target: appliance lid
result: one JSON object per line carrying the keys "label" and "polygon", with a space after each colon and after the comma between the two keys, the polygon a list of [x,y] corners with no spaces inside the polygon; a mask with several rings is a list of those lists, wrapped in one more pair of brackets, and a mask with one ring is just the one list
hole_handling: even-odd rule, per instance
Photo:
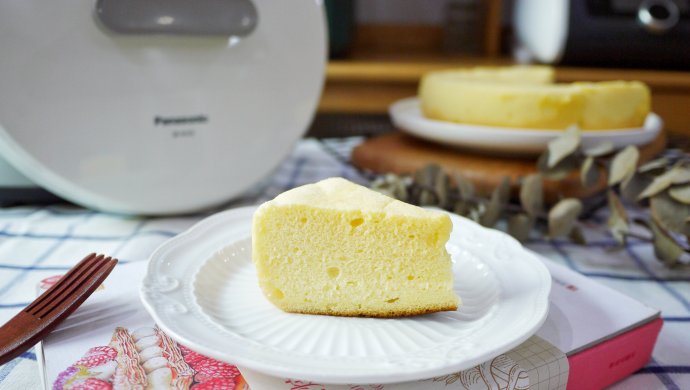
{"label": "appliance lid", "polygon": [[[321,2],[309,0],[274,1],[268,0],[239,1],[235,0],[195,1],[193,10],[179,6],[189,1],[137,0],[143,5],[131,8],[140,18],[104,18],[105,9],[116,7],[106,0],[43,1],[0,2],[0,136],[0,154],[34,182],[74,203],[106,211],[137,214],[167,214],[189,212],[219,205],[242,193],[270,173],[289,153],[295,141],[301,137],[314,114],[321,91],[327,54],[325,25]],[[208,12],[196,11],[199,4],[217,4],[212,13],[226,12],[227,19],[236,21],[223,31],[222,17],[204,27],[200,21],[213,19]],[[240,6],[216,6],[224,2]]]}

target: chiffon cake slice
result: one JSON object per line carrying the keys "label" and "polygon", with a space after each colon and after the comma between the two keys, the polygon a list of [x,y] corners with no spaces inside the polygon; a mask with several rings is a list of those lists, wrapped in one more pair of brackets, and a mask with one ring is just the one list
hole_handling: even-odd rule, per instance
{"label": "chiffon cake slice", "polygon": [[343,316],[388,317],[409,316],[456,309],[460,301],[453,291],[453,277],[450,257],[445,248],[452,226],[449,217],[443,213],[424,209],[391,198],[341,178],[332,178],[292,189],[261,205],[254,214],[252,232],[252,255],[262,292],[270,302],[286,312]]}

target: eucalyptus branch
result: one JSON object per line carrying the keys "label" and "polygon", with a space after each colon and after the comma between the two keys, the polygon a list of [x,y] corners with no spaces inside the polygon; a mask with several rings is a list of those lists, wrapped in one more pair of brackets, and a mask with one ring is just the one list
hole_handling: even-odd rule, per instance
{"label": "eucalyptus branch", "polygon": [[[611,143],[603,143],[585,150],[581,144],[581,135],[579,129],[571,128],[549,144],[547,149],[537,160],[537,173],[521,178],[515,183],[519,188],[519,203],[510,203],[511,183],[507,177],[489,194],[476,193],[473,183],[460,175],[450,176],[437,165],[428,165],[410,175],[384,175],[373,181],[372,188],[404,201],[425,206],[437,206],[470,218],[491,228],[501,219],[507,220],[507,232],[523,242],[535,230],[549,238],[568,237],[578,243],[585,243],[577,221],[590,218],[604,207],[608,207],[609,215],[607,228],[620,245],[624,245],[626,236],[652,244],[657,258],[667,266],[676,268],[687,266],[679,260],[684,253],[690,253],[690,246],[678,237],[690,237],[690,155],[676,150],[654,160],[639,165],[640,153],[636,146],[629,146],[617,152]],[[590,187],[602,181],[601,174],[606,175],[607,189],[606,194],[598,194],[583,201],[575,198],[564,198],[551,205],[545,205],[543,179],[560,180],[579,170],[582,187]],[[620,197],[640,208],[648,208],[648,217],[631,221]],[[649,237],[631,231],[630,222],[640,223],[650,231]],[[539,225],[547,229],[534,229]]]}

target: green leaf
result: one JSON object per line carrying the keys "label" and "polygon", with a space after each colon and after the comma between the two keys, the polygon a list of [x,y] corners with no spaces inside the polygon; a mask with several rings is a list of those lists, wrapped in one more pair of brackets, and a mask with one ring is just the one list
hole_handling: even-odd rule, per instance
{"label": "green leaf", "polygon": [[608,185],[613,186],[619,183],[628,177],[633,175],[636,169],[636,167],[639,157],[639,150],[634,146],[630,145],[619,152],[613,157],[609,170],[609,178]]}
{"label": "green leaf", "polygon": [[523,179],[520,190],[520,200],[523,208],[528,215],[534,217],[541,213],[543,209],[543,181],[541,175],[537,174],[531,174]]}
{"label": "green leaf", "polygon": [[561,199],[556,205],[554,205],[548,213],[548,221],[549,237],[555,238],[567,235],[571,232],[583,208],[582,203],[579,199],[571,198]]}
{"label": "green leaf", "polygon": [[579,147],[581,140],[581,132],[576,126],[572,126],[566,130],[557,138],[549,142],[547,147],[548,155],[547,168],[553,168],[561,161],[575,152]]}
{"label": "green leaf", "polygon": [[516,239],[521,242],[525,242],[529,237],[529,236],[534,224],[534,220],[529,216],[525,214],[522,213],[511,216],[508,221],[508,226],[507,230],[508,234]]}
{"label": "green leaf", "polygon": [[625,241],[625,235],[630,232],[629,222],[627,213],[622,203],[613,190],[609,190],[607,194],[610,212],[609,218],[607,222],[609,230],[614,238],[619,244],[623,244]]}

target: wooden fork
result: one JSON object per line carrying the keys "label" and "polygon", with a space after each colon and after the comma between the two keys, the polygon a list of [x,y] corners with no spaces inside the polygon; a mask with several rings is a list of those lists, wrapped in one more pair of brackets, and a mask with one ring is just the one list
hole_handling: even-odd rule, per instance
{"label": "wooden fork", "polygon": [[85,301],[107,277],[117,263],[117,259],[93,253],[87,256],[72,268],[51,287],[4,325],[0,329],[0,365],[4,364],[27,350],[50,333],[59,323],[65,319]]}

